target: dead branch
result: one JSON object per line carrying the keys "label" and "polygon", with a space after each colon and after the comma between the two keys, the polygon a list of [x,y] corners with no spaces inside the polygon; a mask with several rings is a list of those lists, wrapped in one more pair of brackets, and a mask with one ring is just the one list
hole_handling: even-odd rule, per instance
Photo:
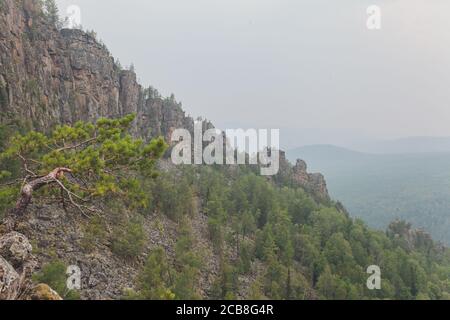
{"label": "dead branch", "polygon": [[51,172],[47,175],[42,177],[36,178],[34,180],[28,181],[25,180],[24,184],[21,189],[21,195],[13,211],[15,215],[22,215],[30,203],[32,198],[33,192],[43,187],[43,186],[51,184],[56,182],[63,177],[64,173],[71,173],[73,170],[66,168],[57,168]]}
{"label": "dead branch", "polygon": [[79,143],[75,145],[69,146],[65,146],[60,148],[55,151],[60,152],[61,152],[73,149],[76,149],[92,142],[98,139],[96,138],[98,137],[94,137],[94,138],[89,139],[85,141]]}
{"label": "dead branch", "polygon": [[90,216],[86,214],[85,210],[86,210],[92,213],[98,213],[98,211],[92,208],[82,205],[73,200],[74,197],[81,201],[86,202],[87,202],[87,200],[82,198],[66,188],[62,182],[58,180],[56,180],[56,182],[60,187],[68,196],[70,203],[80,211],[84,216],[89,218]]}
{"label": "dead branch", "polygon": [[30,175],[34,177],[37,177],[37,175],[32,171],[28,168],[28,160],[19,153],[17,155],[21,160],[25,171]]}

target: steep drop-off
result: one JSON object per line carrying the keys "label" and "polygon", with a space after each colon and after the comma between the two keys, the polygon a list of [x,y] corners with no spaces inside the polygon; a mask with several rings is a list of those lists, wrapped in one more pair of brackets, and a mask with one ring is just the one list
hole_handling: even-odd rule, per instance
{"label": "steep drop-off", "polygon": [[186,116],[181,107],[174,99],[161,99],[153,90],[145,89],[136,81],[136,75],[133,71],[125,70],[118,66],[106,47],[98,42],[93,35],[74,29],[64,29],[60,31],[44,17],[39,1],[29,0],[18,1],[12,0],[2,0],[0,10],[0,119],[4,124],[10,120],[20,120],[31,128],[45,130],[62,123],[73,123],[79,120],[93,121],[101,117],[117,117],[136,112],[137,118],[134,127],[135,133],[143,137],[162,135],[167,139],[174,128],[192,126],[192,119]]}
{"label": "steep drop-off", "polygon": [[[269,179],[257,176],[252,166],[216,167],[200,166],[174,167],[167,159],[160,164],[160,176],[154,179],[143,179],[142,190],[149,198],[151,206],[136,209],[111,194],[100,204],[103,210],[99,216],[86,217],[61,205],[61,199],[44,192],[41,200],[37,195],[22,216],[16,217],[14,233],[8,233],[4,225],[0,225],[0,298],[59,299],[49,286],[35,284],[48,281],[49,275],[62,277],[63,287],[58,293],[65,293],[65,266],[72,265],[81,268],[81,299],[146,298],[215,299],[359,299],[367,298],[428,299],[449,299],[448,251],[433,242],[427,234],[413,231],[410,225],[400,222],[393,223],[387,233],[370,230],[362,222],[351,219],[344,208],[330,199],[324,177],[320,174],[308,174],[305,162],[299,160],[293,167],[281,152],[280,173]],[[12,126],[24,131],[32,129],[47,132],[59,124],[73,124],[79,120],[93,122],[101,117],[116,118],[132,113],[137,115],[131,129],[133,135],[147,140],[160,135],[169,141],[174,128],[193,129],[193,119],[186,115],[174,98],[161,98],[155,89],[142,87],[136,80],[136,74],[119,66],[103,44],[98,42],[92,34],[77,30],[58,30],[43,12],[38,0],[0,0],[0,125]],[[383,288],[379,291],[368,291],[366,268],[377,263],[383,270]]]}

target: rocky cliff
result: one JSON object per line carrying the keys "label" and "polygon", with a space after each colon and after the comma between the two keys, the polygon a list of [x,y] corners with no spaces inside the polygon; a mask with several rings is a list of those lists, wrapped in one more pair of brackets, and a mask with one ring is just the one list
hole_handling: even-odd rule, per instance
{"label": "rocky cliff", "polygon": [[136,112],[135,132],[143,137],[162,135],[168,139],[173,128],[190,126],[193,120],[186,116],[181,107],[174,99],[163,99],[151,90],[145,89],[136,81],[136,75],[133,71],[125,70],[118,66],[106,47],[98,42],[94,36],[80,30],[64,29],[59,31],[43,14],[38,0],[2,0],[0,11],[0,121],[4,123],[11,120],[18,120],[29,127],[45,130],[62,123],[72,123],[78,120],[92,121],[102,117],[117,117]]}
{"label": "rocky cliff", "polygon": [[[193,131],[193,119],[185,114],[180,104],[173,98],[162,98],[154,88],[144,88],[137,82],[135,72],[121,68],[104,45],[97,41],[94,35],[75,29],[57,30],[53,23],[46,19],[38,0],[2,0],[0,10],[0,124],[18,120],[22,126],[46,131],[58,124],[65,123],[73,123],[79,120],[94,121],[100,117],[118,117],[133,113],[137,115],[133,130],[135,134],[146,139],[157,136],[162,136],[169,141],[174,128],[186,128]],[[325,180],[321,174],[310,175],[298,162],[293,169],[282,153],[281,165],[285,170],[284,174],[291,177],[297,184],[317,194],[319,198],[328,199]],[[210,123],[205,122],[205,127],[212,127]]]}
{"label": "rocky cliff", "polygon": [[[162,135],[169,141],[174,128],[193,129],[193,119],[186,115],[181,106],[174,98],[162,98],[154,89],[142,87],[137,81],[134,71],[121,69],[105,46],[98,42],[93,35],[80,30],[58,29],[46,19],[38,0],[0,0],[0,124],[16,123],[23,127],[47,131],[59,124],[73,123],[79,120],[94,121],[100,117],[119,117],[134,112],[137,116],[133,127],[134,135],[145,138]],[[82,297],[88,299],[111,299],[120,297],[124,288],[131,287],[139,269],[133,262],[125,263],[111,253],[107,243],[100,243],[93,253],[83,254],[82,241],[86,226],[82,218],[70,215],[57,206],[41,206],[33,204],[19,223],[19,232],[7,236],[2,244],[0,239],[0,298],[14,298],[23,293],[27,284],[21,282],[31,271],[52,259],[49,249],[57,252],[57,257],[70,264],[79,265],[83,271],[83,288]],[[317,199],[329,199],[323,175],[306,173],[306,164],[300,162],[293,168],[282,153],[280,179],[287,179],[313,193]],[[149,237],[145,252],[136,264],[141,265],[152,248],[162,245],[168,253],[169,257],[173,257],[174,240],[176,236],[174,224],[164,217],[153,217],[145,221],[145,230]],[[208,263],[202,285],[204,297],[218,271],[219,258],[214,254],[211,243],[207,238],[207,215],[197,211],[192,227],[196,235],[198,250],[206,255]],[[27,295],[32,298],[44,295],[57,299],[50,289],[40,287]],[[17,258],[7,252],[12,247],[21,249],[24,256],[20,264],[14,262]],[[164,227],[165,233],[158,232],[154,220]],[[32,240],[36,258],[30,254],[31,246],[26,237]],[[251,281],[245,277],[239,280],[245,283]]]}
{"label": "rocky cliff", "polygon": [[301,160],[297,160],[296,164],[292,166],[290,162],[286,158],[285,152],[281,151],[280,154],[280,169],[278,175],[274,178],[276,182],[290,185],[298,187],[301,187],[314,196],[315,199],[319,201],[330,201],[330,198],[325,178],[321,173],[308,173],[306,161]]}

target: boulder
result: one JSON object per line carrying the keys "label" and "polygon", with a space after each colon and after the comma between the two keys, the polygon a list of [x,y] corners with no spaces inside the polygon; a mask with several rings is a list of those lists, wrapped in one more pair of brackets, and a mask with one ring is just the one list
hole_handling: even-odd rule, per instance
{"label": "boulder", "polygon": [[33,287],[30,291],[26,296],[25,300],[39,300],[54,301],[63,300],[56,291],[55,291],[45,284],[38,284],[37,286]]}
{"label": "boulder", "polygon": [[0,300],[13,300],[17,298],[20,292],[20,276],[10,264],[4,258],[0,256]]}

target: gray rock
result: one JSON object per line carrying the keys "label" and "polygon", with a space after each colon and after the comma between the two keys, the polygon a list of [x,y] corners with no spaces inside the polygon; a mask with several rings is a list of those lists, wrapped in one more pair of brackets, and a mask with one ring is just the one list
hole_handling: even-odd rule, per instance
{"label": "gray rock", "polygon": [[137,115],[133,130],[135,135],[147,139],[152,136],[163,135],[168,141],[174,129],[179,128],[193,129],[193,120],[186,116],[179,103],[172,99],[164,99],[155,94],[151,96],[138,82],[134,71],[120,69],[105,46],[98,41],[93,35],[76,29],[64,29],[59,31],[43,19],[35,2],[28,0],[24,6],[13,0],[3,0],[4,5],[0,12],[0,91],[5,94],[0,110],[0,123],[14,119],[28,122],[36,129],[47,130],[61,123],[73,123],[79,120],[94,121],[100,117],[118,117],[133,113]]}
{"label": "gray rock", "polygon": [[14,268],[18,268],[24,265],[29,259],[32,251],[32,247],[27,238],[23,235],[16,232],[12,232],[0,237],[0,256],[8,260],[12,264]]}
{"label": "gray rock", "polygon": [[0,256],[0,300],[13,300],[19,295],[20,289],[20,276],[15,270],[4,258]]}

